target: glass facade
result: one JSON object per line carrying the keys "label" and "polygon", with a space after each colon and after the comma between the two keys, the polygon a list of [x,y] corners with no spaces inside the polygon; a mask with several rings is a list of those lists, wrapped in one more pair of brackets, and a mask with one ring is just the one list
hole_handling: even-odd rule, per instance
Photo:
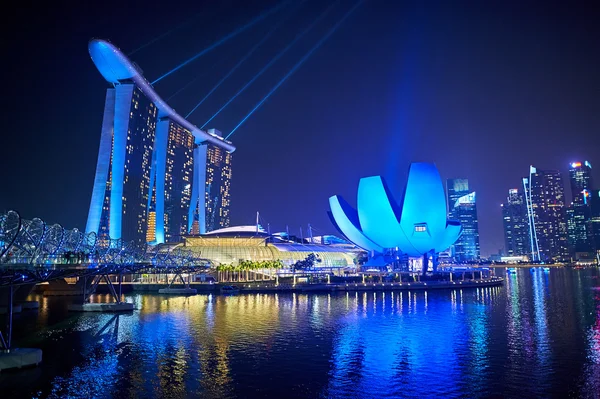
{"label": "glass facade", "polygon": [[231,173],[231,165],[232,155],[218,147],[211,144],[207,145],[206,176],[206,189],[205,193],[206,209],[206,231],[212,231],[221,228],[228,227],[230,223],[230,195]]}
{"label": "glass facade", "polygon": [[[145,241],[148,227],[148,208],[150,188],[150,175],[157,117],[158,112],[154,103],[145,97],[141,90],[132,83],[119,85],[108,90],[96,176],[86,231],[97,231],[101,239],[112,238],[120,238],[127,241]],[[96,193],[103,192],[101,197]]]}
{"label": "glass facade", "polygon": [[[189,209],[188,218],[188,231],[193,231],[202,234],[222,228],[228,227],[230,223],[230,192],[232,173],[232,154],[221,148],[209,143],[203,143],[194,147],[194,181],[192,187],[192,205]],[[221,132],[210,128],[209,133],[221,136]]]}
{"label": "glass facade", "polygon": [[236,264],[243,260],[260,261],[281,260],[285,266],[289,266],[298,261],[304,260],[310,254],[316,254],[321,261],[316,265],[322,267],[346,267],[353,266],[357,252],[334,246],[313,244],[287,243],[267,243],[267,237],[185,237],[185,247],[198,253],[201,257],[217,264]]}
{"label": "glass facade", "polygon": [[532,256],[533,260],[547,261],[569,261],[566,212],[563,181],[560,172],[556,170],[541,170],[531,166],[528,178],[523,179],[525,197],[530,227],[530,238]]}
{"label": "glass facade", "polygon": [[600,190],[592,190],[590,203],[591,205],[591,222],[594,239],[597,260],[599,258],[600,250]]}
{"label": "glass facade", "polygon": [[449,219],[458,220],[462,226],[462,233],[456,242],[452,247],[452,255],[455,261],[460,262],[464,262],[477,261],[480,257],[480,249],[478,223],[476,201],[476,193],[469,190],[468,179],[447,179],[447,186]]}
{"label": "glass facade", "polygon": [[173,121],[168,121],[168,133],[167,138],[164,180],[164,231],[166,242],[174,242],[182,240],[182,236],[188,233],[187,229],[188,225],[188,212],[191,201],[191,189],[193,170],[193,160],[194,138],[191,132]]}
{"label": "glass facade", "polygon": [[510,189],[506,202],[502,206],[503,226],[504,230],[505,250],[507,256],[530,256],[531,252],[527,211],[523,193],[517,189]]}
{"label": "glass facade", "polygon": [[586,161],[584,162],[574,162],[570,164],[569,174],[571,190],[573,201],[572,208],[572,229],[570,247],[572,257],[579,258],[579,253],[589,253],[594,251],[594,236],[592,227],[591,212],[592,177],[591,172],[591,164]]}

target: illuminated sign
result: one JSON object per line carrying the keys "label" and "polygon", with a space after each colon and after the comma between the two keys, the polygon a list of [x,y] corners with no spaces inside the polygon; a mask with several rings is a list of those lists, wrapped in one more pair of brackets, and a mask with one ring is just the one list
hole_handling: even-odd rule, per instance
{"label": "illuminated sign", "polygon": [[581,162],[573,162],[572,164],[571,162],[571,167],[574,168],[582,167],[581,166]]}

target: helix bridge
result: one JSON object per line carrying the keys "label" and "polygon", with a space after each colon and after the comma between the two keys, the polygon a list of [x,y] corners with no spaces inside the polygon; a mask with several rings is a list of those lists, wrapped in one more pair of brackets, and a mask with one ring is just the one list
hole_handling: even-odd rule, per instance
{"label": "helix bridge", "polygon": [[118,239],[101,238],[95,232],[85,233],[77,229],[67,229],[58,224],[48,224],[39,218],[23,219],[18,212],[11,210],[0,215],[0,286],[32,284],[70,277],[97,277],[138,273],[150,274],[155,273],[179,274],[196,272],[205,270],[211,266],[210,261],[201,258],[195,253],[179,244],[164,244],[150,245],[146,243],[129,242]]}

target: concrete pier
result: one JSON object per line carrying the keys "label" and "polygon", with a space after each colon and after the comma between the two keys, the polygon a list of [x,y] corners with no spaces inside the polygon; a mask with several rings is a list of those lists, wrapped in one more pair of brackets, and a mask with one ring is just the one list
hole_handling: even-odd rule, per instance
{"label": "concrete pier", "polygon": [[15,349],[0,351],[0,371],[10,369],[38,365],[42,360],[42,350],[33,348],[17,348]]}
{"label": "concrete pier", "polygon": [[87,312],[112,312],[133,311],[135,306],[131,303],[94,303],[76,304],[72,304],[68,305],[68,311]]}
{"label": "concrete pier", "polygon": [[179,295],[193,295],[197,294],[197,290],[193,288],[164,288],[158,290],[159,295],[160,294]]}

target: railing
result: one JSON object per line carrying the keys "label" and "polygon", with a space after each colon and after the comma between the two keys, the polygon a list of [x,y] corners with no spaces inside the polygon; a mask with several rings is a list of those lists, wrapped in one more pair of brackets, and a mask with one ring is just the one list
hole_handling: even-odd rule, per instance
{"label": "railing", "polygon": [[[68,269],[85,269],[91,274],[102,272],[119,273],[138,271],[145,269],[153,270],[204,268],[210,266],[210,261],[201,258],[192,251],[175,244],[166,244],[150,245],[146,243],[128,242],[119,239],[99,238],[96,233],[84,233],[76,229],[66,229],[58,224],[47,224],[37,217],[31,220],[22,219],[17,211],[9,211],[0,215],[0,272],[5,274],[9,271],[37,269],[37,276],[28,275],[27,279],[32,278],[36,281],[46,281],[56,275],[47,270]],[[27,273],[23,272],[23,281]]]}

